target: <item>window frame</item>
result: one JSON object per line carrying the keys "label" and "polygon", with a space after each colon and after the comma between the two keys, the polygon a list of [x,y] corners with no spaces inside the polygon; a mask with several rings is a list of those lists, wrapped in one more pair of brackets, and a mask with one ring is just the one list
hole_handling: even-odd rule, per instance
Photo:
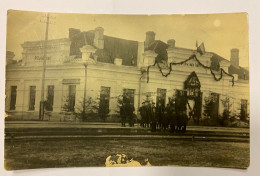
{"label": "window frame", "polygon": [[[9,110],[15,110],[16,108],[17,93],[17,86],[11,86],[10,89],[11,89],[10,96],[10,105]],[[13,88],[15,88],[15,93],[13,96]],[[14,97],[16,98],[13,98]]]}
{"label": "window frame", "polygon": [[[36,94],[36,86],[32,85],[34,86],[30,86],[29,91],[29,105],[28,110],[30,111],[34,111],[35,109]],[[35,89],[32,89],[33,88]]]}

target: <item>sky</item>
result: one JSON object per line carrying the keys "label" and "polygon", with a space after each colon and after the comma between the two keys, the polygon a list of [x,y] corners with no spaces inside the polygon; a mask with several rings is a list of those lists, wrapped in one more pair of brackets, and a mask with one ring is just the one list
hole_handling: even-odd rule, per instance
{"label": "sky", "polygon": [[[92,30],[100,26],[104,28],[104,35],[107,35],[130,40],[143,41],[145,40],[145,33],[148,31],[153,31],[156,33],[155,40],[161,40],[165,42],[170,39],[174,39],[176,42],[176,47],[195,49],[197,40],[199,44],[203,41],[207,52],[214,52],[226,59],[230,60],[230,50],[233,48],[239,48],[240,66],[244,67],[248,67],[249,63],[248,44],[248,17],[246,13],[238,13],[190,15],[108,15],[86,14],[52,13],[50,15],[51,24],[49,26],[49,39],[68,38],[69,28],[76,28],[85,31]],[[46,13],[11,10],[9,10],[7,17],[7,50],[15,53],[15,59],[17,60],[21,59],[22,47],[20,45],[26,41],[31,41],[44,40],[45,30],[45,25]]]}

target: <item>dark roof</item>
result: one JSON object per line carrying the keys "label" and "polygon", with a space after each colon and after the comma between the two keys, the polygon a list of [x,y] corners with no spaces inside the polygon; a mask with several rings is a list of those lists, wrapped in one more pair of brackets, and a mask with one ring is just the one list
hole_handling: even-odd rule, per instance
{"label": "dark roof", "polygon": [[163,60],[167,61],[168,60],[168,56],[167,51],[166,49],[170,46],[169,45],[165,43],[160,40],[156,40],[154,41],[150,44],[149,45],[146,49],[145,47],[145,50],[152,50],[156,53],[158,54],[156,58],[154,59],[158,62],[162,62]]}
{"label": "dark roof", "polygon": [[220,56],[217,54],[213,52],[208,52],[214,55],[211,57],[211,68],[214,70],[218,71],[220,68],[220,62],[224,60],[228,61],[229,63],[229,61],[224,58],[221,56]]}
{"label": "dark roof", "polygon": [[109,36],[104,35],[104,49],[100,51],[103,52],[103,55],[99,55],[98,53],[100,52],[97,52],[98,56],[98,60],[99,60],[102,62],[106,58],[110,60],[113,64],[114,59],[117,58],[121,58],[122,60],[122,64],[131,66],[132,65],[136,66],[137,64],[138,47],[138,43],[137,41],[127,40]]}
{"label": "dark roof", "polygon": [[6,51],[6,58],[13,58],[15,56],[14,52],[10,51]]}
{"label": "dark roof", "polygon": [[232,65],[231,65],[228,70],[230,74],[237,74],[239,79],[242,79],[249,80],[249,72],[248,70],[244,68],[239,66],[240,67],[236,67]]}
{"label": "dark roof", "polygon": [[[228,72],[231,74],[237,74],[239,79],[242,79],[249,80],[249,72],[248,70],[244,68],[239,66],[240,67],[238,67],[231,65],[230,66],[228,69]],[[228,61],[229,63],[230,61],[224,58],[213,52],[211,52],[213,55],[211,59],[212,62],[211,63],[212,68],[214,69],[218,67],[218,63],[224,60]]]}
{"label": "dark roof", "polygon": [[[96,52],[97,56],[97,60],[100,62],[109,63],[113,63],[115,58],[119,58],[122,59],[122,64],[132,66],[132,65],[136,66],[137,65],[138,43],[137,41],[127,40],[109,36],[104,35],[103,37],[104,41],[104,49],[98,49],[98,47]],[[81,57],[82,53],[80,52],[80,48],[87,44],[94,46],[94,31],[80,32],[79,30],[75,29],[70,29],[70,35],[69,37],[71,41],[70,55],[74,55],[77,57]]]}
{"label": "dark roof", "polygon": [[[122,65],[137,66],[138,45],[138,41],[128,40],[122,39],[114,37],[104,35],[103,40],[104,38],[104,49],[97,49],[96,53],[98,57],[98,62],[113,63],[115,58],[122,58]],[[94,30],[89,31],[85,32],[82,32],[78,29],[69,28],[69,39],[71,40],[70,55],[74,55],[77,57],[81,57],[82,53],[80,52],[80,48],[87,44],[94,46]],[[168,59],[167,48],[170,46],[160,40],[156,40],[149,44],[149,46],[144,50],[152,50],[159,55],[155,58],[157,62],[162,62],[163,60],[167,61]],[[249,71],[241,67],[236,67],[231,65],[228,70],[230,74],[238,74],[240,79],[249,79]],[[220,66],[220,62],[224,60],[230,62],[230,61],[217,54],[213,52],[207,52],[212,54],[211,61],[211,68],[214,70],[219,70]],[[183,49],[188,49],[186,48],[180,48]]]}
{"label": "dark roof", "polygon": [[220,61],[219,62],[223,60],[225,60],[229,62],[230,61],[217,54],[213,52],[208,52],[214,55],[212,56],[211,60],[213,61],[214,60]]}

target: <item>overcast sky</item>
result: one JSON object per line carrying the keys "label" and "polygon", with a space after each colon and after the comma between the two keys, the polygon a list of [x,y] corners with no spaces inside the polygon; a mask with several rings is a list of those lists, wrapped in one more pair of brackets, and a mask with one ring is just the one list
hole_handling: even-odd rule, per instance
{"label": "overcast sky", "polygon": [[[225,14],[193,15],[99,15],[51,13],[51,21],[55,23],[49,26],[49,39],[67,38],[68,34],[69,28],[77,28],[83,31],[92,30],[97,27],[100,26],[104,28],[104,34],[107,35],[132,40],[145,41],[145,31],[154,31],[156,34],[156,38],[165,42],[169,39],[176,39],[176,47],[181,47],[195,49],[196,39],[199,43],[204,42],[206,51],[214,52],[229,60],[230,58],[230,49],[234,48],[238,48],[240,52],[240,66],[248,67],[248,26],[247,13]],[[22,47],[20,45],[26,41],[35,41],[44,39],[45,29],[45,24],[41,21],[45,19],[44,14],[46,13],[18,11],[8,11],[7,24],[7,50],[15,53],[15,59],[21,59]]]}

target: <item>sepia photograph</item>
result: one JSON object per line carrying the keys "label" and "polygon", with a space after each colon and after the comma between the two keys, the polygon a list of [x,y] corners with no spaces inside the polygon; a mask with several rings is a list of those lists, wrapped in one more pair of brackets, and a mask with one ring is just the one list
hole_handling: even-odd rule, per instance
{"label": "sepia photograph", "polygon": [[235,168],[246,169],[250,164],[250,110],[249,87],[249,46],[248,13],[143,15],[93,14],[44,12],[13,10],[7,10],[5,95],[4,164],[6,170],[17,170],[47,168],[82,167],[104,167],[171,166]]}

